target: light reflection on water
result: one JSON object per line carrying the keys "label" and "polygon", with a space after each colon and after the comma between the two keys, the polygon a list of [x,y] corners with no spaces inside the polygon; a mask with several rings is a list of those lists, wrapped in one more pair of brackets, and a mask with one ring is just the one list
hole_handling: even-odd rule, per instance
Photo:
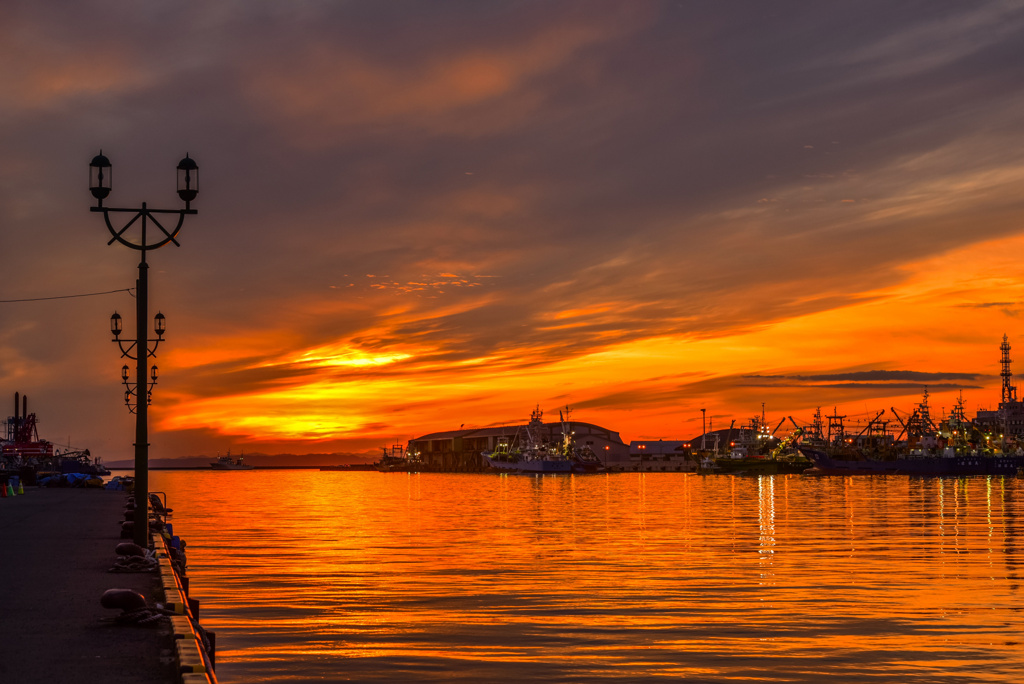
{"label": "light reflection on water", "polygon": [[176,532],[187,541],[192,596],[202,601],[202,623],[218,633],[218,675],[222,682],[389,681],[653,680],[674,677],[710,682],[755,679],[792,682],[839,681],[1024,681],[1019,542],[1024,505],[1024,480],[996,478],[920,479],[901,477],[700,476],[662,473],[536,477],[520,476],[254,470],[250,471],[153,471],[151,488],[168,492]]}

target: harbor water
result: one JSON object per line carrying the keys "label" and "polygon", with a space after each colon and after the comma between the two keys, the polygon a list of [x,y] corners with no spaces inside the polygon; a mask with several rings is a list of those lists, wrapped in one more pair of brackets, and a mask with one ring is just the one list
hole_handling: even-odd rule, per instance
{"label": "harbor water", "polygon": [[217,632],[217,671],[221,682],[428,681],[500,682],[688,679],[692,681],[845,682],[1024,682],[1024,479],[693,475],[668,473],[539,476],[254,470],[250,471],[153,471],[151,488],[168,493],[176,533],[187,540],[191,595],[200,599],[203,625]]}

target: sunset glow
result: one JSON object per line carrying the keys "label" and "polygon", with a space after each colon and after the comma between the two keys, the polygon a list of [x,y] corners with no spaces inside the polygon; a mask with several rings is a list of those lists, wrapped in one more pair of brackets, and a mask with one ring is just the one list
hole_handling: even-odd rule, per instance
{"label": "sunset glow", "polygon": [[4,53],[30,55],[29,67],[4,77],[6,136],[0,205],[5,253],[13,254],[3,300],[117,291],[106,296],[2,304],[0,385],[32,396],[44,437],[82,445],[113,460],[131,455],[131,419],[121,402],[120,356],[105,337],[106,318],[116,309],[132,324],[135,255],[106,245],[105,229],[89,215],[84,165],[101,146],[113,163],[113,199],[174,204],[172,165],[186,150],[200,163],[204,184],[180,241],[149,256],[152,306],[168,319],[151,413],[153,458],[194,456],[237,448],[268,453],[373,455],[382,446],[436,431],[522,422],[537,404],[551,417],[567,405],[578,420],[605,425],[629,439],[686,439],[700,433],[702,407],[717,427],[758,413],[807,421],[817,407],[856,416],[913,405],[927,388],[938,412],[963,394],[969,413],[999,402],[999,346],[1004,332],[1023,351],[1024,157],[1013,31],[1024,19],[1011,5],[980,3],[927,13],[888,7],[885,22],[858,8],[753,8],[744,23],[719,8],[652,2],[433,7],[250,7],[194,25],[176,15],[127,14],[116,31],[90,2],[60,18],[27,7],[2,25]]}

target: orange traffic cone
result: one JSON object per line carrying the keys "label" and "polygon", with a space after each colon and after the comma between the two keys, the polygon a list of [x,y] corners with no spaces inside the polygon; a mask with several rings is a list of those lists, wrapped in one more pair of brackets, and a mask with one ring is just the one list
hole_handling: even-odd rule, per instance
{"label": "orange traffic cone", "polygon": [[6,498],[7,496],[7,488],[6,486],[2,486],[1,488],[0,486],[0,498]]}

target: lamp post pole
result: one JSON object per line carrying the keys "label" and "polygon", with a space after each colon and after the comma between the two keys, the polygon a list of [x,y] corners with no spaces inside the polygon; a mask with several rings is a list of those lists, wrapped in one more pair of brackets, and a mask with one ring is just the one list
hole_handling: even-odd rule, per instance
{"label": "lamp post pole", "polygon": [[[134,452],[135,458],[135,496],[136,502],[133,541],[144,548],[149,546],[149,527],[148,408],[158,372],[157,365],[149,366],[149,358],[154,356],[165,331],[165,317],[159,312],[154,318],[155,338],[148,338],[148,265],[145,253],[171,243],[180,246],[176,239],[186,216],[198,213],[190,205],[198,193],[198,165],[188,155],[178,163],[178,195],[185,203],[184,210],[149,209],[146,202],[139,208],[116,208],[103,206],[103,200],[110,194],[112,170],[110,161],[101,153],[90,161],[90,191],[98,202],[90,211],[100,212],[111,235],[108,245],[118,242],[141,253],[136,288],[136,332],[134,341],[121,340],[122,325],[120,315],[115,312],[111,317],[111,331],[123,356],[136,361],[134,384],[130,382],[130,369],[126,363],[122,368],[122,381],[125,386],[125,403],[136,416]],[[177,215],[177,225],[170,231],[161,224],[156,214]],[[135,214],[120,228],[115,228],[111,221],[110,213]],[[159,230],[149,231],[151,222]]]}

